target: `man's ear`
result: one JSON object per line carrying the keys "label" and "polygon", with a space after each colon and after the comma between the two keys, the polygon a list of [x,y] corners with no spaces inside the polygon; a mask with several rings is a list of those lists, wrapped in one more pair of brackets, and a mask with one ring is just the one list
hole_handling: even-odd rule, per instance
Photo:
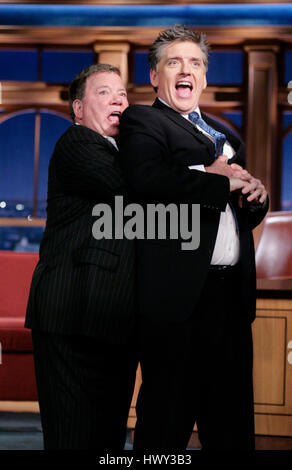
{"label": "man's ear", "polygon": [[151,84],[153,87],[154,88],[158,88],[159,80],[158,72],[156,70],[152,69],[150,69],[150,80]]}
{"label": "man's ear", "polygon": [[72,105],[76,119],[81,120],[83,116],[83,105],[81,100],[79,99],[75,99],[72,104]]}

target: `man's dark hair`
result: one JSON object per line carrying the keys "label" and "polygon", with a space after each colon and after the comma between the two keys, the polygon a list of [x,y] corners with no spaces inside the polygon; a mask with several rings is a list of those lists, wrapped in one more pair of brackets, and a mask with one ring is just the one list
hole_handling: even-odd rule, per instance
{"label": "man's dark hair", "polygon": [[102,64],[94,64],[84,69],[77,74],[71,83],[69,87],[69,102],[70,114],[74,123],[75,118],[75,114],[72,106],[75,99],[79,99],[81,100],[84,98],[86,82],[87,78],[93,74],[105,72],[114,73],[121,76],[120,71],[117,67],[109,64]]}
{"label": "man's dark hair", "polygon": [[157,70],[157,66],[162,56],[164,49],[169,45],[174,42],[193,42],[199,46],[202,51],[204,56],[203,61],[207,72],[208,66],[209,46],[207,43],[205,34],[198,32],[192,30],[183,25],[177,24],[172,27],[168,29],[161,32],[153,43],[150,47],[148,57],[148,61],[152,70]]}

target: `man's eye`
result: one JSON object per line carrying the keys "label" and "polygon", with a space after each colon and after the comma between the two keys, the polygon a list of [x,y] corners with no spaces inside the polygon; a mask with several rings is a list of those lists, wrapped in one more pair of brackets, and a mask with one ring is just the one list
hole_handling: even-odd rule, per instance
{"label": "man's eye", "polygon": [[101,95],[106,95],[107,93],[107,91],[105,90],[100,90],[99,93]]}
{"label": "man's eye", "polygon": [[194,68],[195,66],[196,68],[201,66],[201,62],[199,61],[194,61],[193,64]]}
{"label": "man's eye", "polygon": [[176,60],[172,60],[168,62],[168,65],[172,66],[173,65],[177,65],[178,63],[178,61]]}

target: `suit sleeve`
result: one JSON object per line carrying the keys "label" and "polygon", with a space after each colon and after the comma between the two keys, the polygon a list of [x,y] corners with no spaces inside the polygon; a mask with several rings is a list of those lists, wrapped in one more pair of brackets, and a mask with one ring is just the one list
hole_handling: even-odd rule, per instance
{"label": "suit sleeve", "polygon": [[99,138],[94,139],[91,137],[71,141],[71,138],[66,138],[57,143],[54,162],[55,162],[57,178],[66,192],[76,195],[88,197],[93,197],[100,196],[110,199],[116,195],[121,195],[125,193],[125,182],[121,171],[116,162],[118,155],[114,148],[111,153],[111,148]]}
{"label": "suit sleeve", "polygon": [[[243,198],[243,208],[238,210],[243,213],[244,217],[247,221],[248,227],[251,231],[252,230],[261,223],[265,216],[268,210],[269,206],[269,200],[268,196],[264,204],[255,204],[247,202],[247,194]],[[228,163],[236,163],[240,165],[244,168],[246,167],[245,154],[245,145],[241,141],[239,147],[234,156]],[[238,198],[236,194],[233,198],[233,205],[238,204]]]}
{"label": "suit sleeve", "polygon": [[144,106],[134,106],[127,109],[123,114],[120,125],[120,154],[121,162],[127,181],[137,197],[147,202],[153,200],[164,202],[196,203],[201,204],[206,208],[224,211],[228,200],[229,192],[229,181],[226,177],[202,172],[195,170],[191,170],[186,166],[179,166],[173,163],[173,158],[168,143],[168,128],[162,126],[161,120],[153,108]]}
{"label": "suit sleeve", "polygon": [[252,230],[258,226],[262,221],[266,215],[269,208],[269,198],[267,197],[266,201],[262,204],[253,204],[246,202],[243,209],[240,209],[245,212],[246,212],[247,216],[248,224],[250,230]]}

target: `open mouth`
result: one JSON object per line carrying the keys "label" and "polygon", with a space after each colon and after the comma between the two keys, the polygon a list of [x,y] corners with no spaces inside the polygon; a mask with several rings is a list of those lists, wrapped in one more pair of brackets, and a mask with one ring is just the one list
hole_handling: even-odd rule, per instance
{"label": "open mouth", "polygon": [[190,97],[193,89],[193,86],[191,82],[186,80],[179,80],[176,84],[176,86],[175,86],[178,96],[182,98],[186,98]]}
{"label": "open mouth", "polygon": [[108,120],[113,124],[119,124],[120,119],[121,115],[121,112],[119,111],[114,111],[108,116]]}

